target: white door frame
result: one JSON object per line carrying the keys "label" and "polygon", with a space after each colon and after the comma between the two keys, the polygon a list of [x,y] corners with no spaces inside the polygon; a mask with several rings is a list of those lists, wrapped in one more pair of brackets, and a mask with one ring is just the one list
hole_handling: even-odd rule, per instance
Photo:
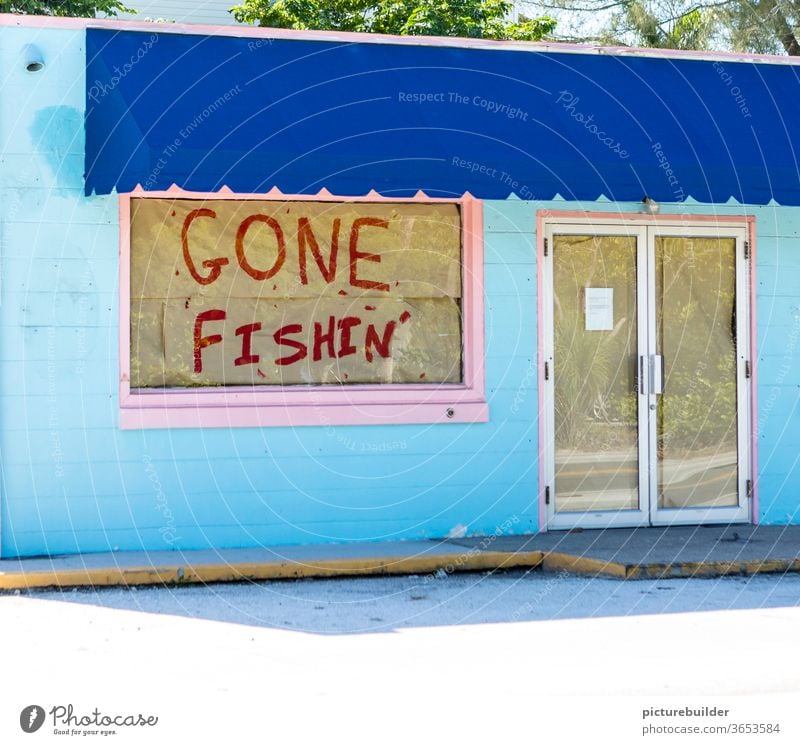
{"label": "white door frame", "polygon": [[[541,495],[544,509],[540,511],[547,529],[627,527],[745,522],[750,518],[750,497],[752,493],[751,402],[750,274],[747,247],[749,242],[748,219],[674,216],[613,215],[583,215],[550,213],[538,220],[541,285],[540,315],[541,349],[540,379]],[[638,389],[639,461],[639,509],[618,511],[556,512],[555,470],[554,340],[553,307],[553,238],[555,234],[588,234],[637,237],[637,342],[646,366]],[[656,416],[649,413],[657,401],[654,384],[656,314],[655,309],[655,238],[662,235],[733,238],[736,242],[736,285],[738,449],[738,505],[733,507],[657,509],[657,457]]]}

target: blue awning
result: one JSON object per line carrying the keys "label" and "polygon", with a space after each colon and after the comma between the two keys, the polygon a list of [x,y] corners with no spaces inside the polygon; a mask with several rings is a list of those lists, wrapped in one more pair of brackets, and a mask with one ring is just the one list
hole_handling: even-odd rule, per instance
{"label": "blue awning", "polygon": [[174,184],[191,191],[216,191],[224,185],[237,192],[266,192],[274,186],[287,193],[316,193],[323,187],[337,195],[362,195],[373,189],[386,196],[411,196],[420,189],[433,196],[453,196],[468,191],[480,198],[550,199],[557,194],[574,200],[639,200],[646,194],[660,201],[728,202],[800,204],[800,87],[795,65],[532,51],[498,47],[479,48],[209,36],[89,28],[87,32],[86,193],[104,194],[135,189],[162,190]]}

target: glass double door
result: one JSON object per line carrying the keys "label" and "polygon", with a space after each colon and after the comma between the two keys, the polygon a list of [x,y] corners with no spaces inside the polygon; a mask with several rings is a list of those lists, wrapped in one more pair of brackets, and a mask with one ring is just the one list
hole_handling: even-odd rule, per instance
{"label": "glass double door", "polygon": [[748,275],[745,257],[746,229],[736,226],[674,226],[651,223],[638,225],[554,224],[545,225],[546,253],[543,266],[545,447],[544,479],[548,527],[554,528],[747,522],[750,489],[748,319]]}

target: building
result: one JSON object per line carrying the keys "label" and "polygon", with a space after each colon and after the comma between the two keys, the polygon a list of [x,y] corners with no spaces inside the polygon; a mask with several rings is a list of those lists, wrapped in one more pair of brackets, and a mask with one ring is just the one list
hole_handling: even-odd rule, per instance
{"label": "building", "polygon": [[0,101],[2,273],[0,365],[3,557],[115,550],[224,547],[513,534],[583,527],[799,521],[800,201],[797,64],[793,59],[221,27],[2,16],[0,34],[4,79]]}
{"label": "building", "polygon": [[228,9],[239,3],[229,0],[202,0],[198,2],[189,0],[138,0],[134,4],[136,12],[131,14],[121,13],[118,17],[124,20],[150,21],[160,20],[164,22],[203,24],[234,25],[238,24]]}

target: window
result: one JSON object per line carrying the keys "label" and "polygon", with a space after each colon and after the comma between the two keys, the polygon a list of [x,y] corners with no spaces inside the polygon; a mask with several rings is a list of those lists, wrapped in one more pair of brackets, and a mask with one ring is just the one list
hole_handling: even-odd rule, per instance
{"label": "window", "polygon": [[167,192],[136,191],[120,197],[121,220],[121,423],[123,427],[257,426],[281,425],[485,421],[487,417],[483,380],[482,233],[480,202],[468,197],[458,200],[361,198],[335,198],[326,193],[313,196],[198,194],[173,189]]}

